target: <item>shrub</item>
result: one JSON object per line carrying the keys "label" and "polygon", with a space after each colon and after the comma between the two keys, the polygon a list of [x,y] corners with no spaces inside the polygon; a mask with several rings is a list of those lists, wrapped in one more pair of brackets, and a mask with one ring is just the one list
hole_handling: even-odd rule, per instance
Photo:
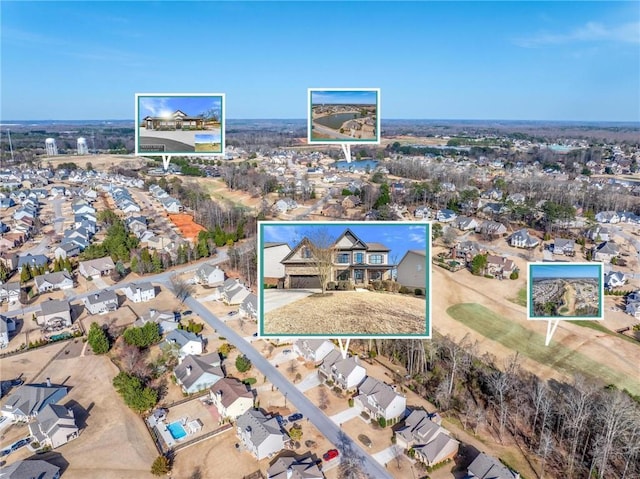
{"label": "shrub", "polygon": [[515,280],[518,279],[519,275],[518,271],[516,270],[514,270],[509,276],[511,280]]}
{"label": "shrub", "polygon": [[385,418],[384,417],[380,417],[379,419],[378,417],[378,424],[379,424],[381,428],[385,428],[387,426],[387,422]]}
{"label": "shrub", "polygon": [[377,291],[383,290],[382,289],[382,281],[378,280],[375,280],[370,283],[373,288]]}
{"label": "shrub", "polygon": [[332,291],[336,290],[337,286],[337,283],[332,281],[331,281],[327,283],[326,288],[327,291]]}
{"label": "shrub", "polygon": [[90,327],[88,334],[88,341],[90,346],[92,350],[95,354],[104,354],[108,351],[110,346],[108,338],[104,330],[95,322],[93,322]]}
{"label": "shrub", "polygon": [[245,384],[250,386],[256,383],[257,381],[257,379],[253,377],[249,377],[251,378],[248,378],[243,381],[241,381]]}
{"label": "shrub", "polygon": [[156,476],[160,476],[165,475],[170,472],[170,465],[169,461],[167,457],[162,455],[157,457],[154,461],[151,467],[151,473]]}
{"label": "shrub", "polygon": [[302,438],[303,434],[302,430],[300,428],[292,427],[289,431],[289,437],[294,440],[299,440]]}
{"label": "shrub", "polygon": [[148,347],[160,341],[161,337],[158,323],[149,322],[141,327],[130,327],[125,330],[123,335],[124,341],[128,344],[143,348]]}
{"label": "shrub", "polygon": [[246,356],[242,355],[243,356],[238,356],[236,359],[235,365],[238,372],[243,373],[249,370],[252,366],[251,362]]}
{"label": "shrub", "polygon": [[335,386],[334,388],[333,386],[333,390],[336,394],[340,395],[342,394],[342,390],[339,386]]}
{"label": "shrub", "polygon": [[354,399],[349,397],[348,402],[349,407],[354,407]]}
{"label": "shrub", "polygon": [[399,291],[399,293],[404,294],[410,294],[411,292],[411,291],[408,287],[404,286],[400,286]]}
{"label": "shrub", "polygon": [[414,294],[417,296],[422,296],[423,294],[423,293],[422,289],[418,288],[417,288],[414,290]]}
{"label": "shrub", "polygon": [[338,281],[336,290],[343,291],[353,290],[354,286],[348,281]]}
{"label": "shrub", "polygon": [[370,416],[364,411],[361,412],[361,417],[366,420],[369,420],[370,418]]}

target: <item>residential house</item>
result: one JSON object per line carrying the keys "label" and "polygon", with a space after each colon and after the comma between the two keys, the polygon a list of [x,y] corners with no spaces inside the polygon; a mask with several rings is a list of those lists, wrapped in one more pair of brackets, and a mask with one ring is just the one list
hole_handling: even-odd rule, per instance
{"label": "residential house", "polygon": [[406,397],[396,392],[395,387],[391,386],[372,377],[368,376],[358,388],[358,396],[355,397],[355,404],[366,412],[372,419],[376,421],[382,418],[388,423],[394,423],[403,417],[406,409]]}
{"label": "residential house", "polygon": [[148,282],[144,282],[140,283],[132,283],[126,286],[123,290],[127,298],[131,301],[135,303],[146,302],[151,300],[156,297],[156,293],[155,288],[152,283]]}
{"label": "residential house", "polygon": [[78,437],[79,429],[76,423],[73,410],[60,405],[49,403],[37,415],[35,421],[29,424],[29,430],[33,438],[42,446],[48,446],[54,449],[61,446]]}
{"label": "residential house", "polygon": [[18,255],[15,253],[11,253],[4,251],[0,253],[0,260],[9,271],[13,272],[17,268],[18,260]]}
{"label": "residential house", "polygon": [[397,444],[401,447],[407,449],[413,448],[415,452],[415,458],[419,460],[429,467],[433,466],[449,459],[453,459],[457,454],[459,446],[459,442],[451,437],[449,431],[445,429],[440,425],[436,415],[431,415],[422,410],[413,410],[406,419],[404,427],[396,431],[395,435]]}
{"label": "residential house", "polygon": [[595,214],[595,220],[600,223],[609,223],[614,224],[620,222],[620,218],[617,212],[613,211],[605,211]]}
{"label": "residential house", "polygon": [[414,212],[414,216],[417,218],[425,219],[429,219],[431,216],[431,211],[429,207],[425,206],[420,206],[416,208]]}
{"label": "residential house", "polygon": [[[348,281],[356,285],[364,285],[376,280],[382,280],[390,278],[393,265],[389,264],[389,255],[390,249],[383,244],[371,242],[366,243],[356,236],[350,229],[346,229],[337,239],[332,246],[333,254],[333,260],[328,281]],[[285,267],[285,288],[321,288],[321,283],[312,253],[312,244],[308,238],[304,238],[281,262]]]}
{"label": "residential house", "polygon": [[[171,214],[176,214],[182,212],[182,206],[179,200],[169,196],[163,198],[160,198],[160,202],[166,211]],[[138,213],[140,210],[138,207]]]}
{"label": "residential house", "polygon": [[440,209],[436,214],[436,220],[443,223],[452,222],[457,216],[457,215],[453,210],[447,209]]}
{"label": "residential house", "polygon": [[354,208],[360,205],[361,201],[359,197],[353,195],[349,195],[342,200],[341,205],[344,209]]}
{"label": "residential house", "polygon": [[575,242],[573,239],[569,239],[555,238],[553,245],[553,251],[552,251],[554,255],[558,255],[575,256]]}
{"label": "residential house", "polygon": [[33,479],[60,479],[60,468],[44,460],[20,460],[4,467],[0,472],[0,479]]}
{"label": "residential house", "polygon": [[513,261],[505,257],[488,254],[487,257],[486,270],[487,274],[501,279],[504,278],[508,278],[517,268]]}
{"label": "residential house", "polygon": [[589,239],[595,242],[608,241],[611,239],[611,235],[610,230],[606,227],[601,226],[597,225],[592,228],[588,230],[586,234]]}
{"label": "residential house", "polygon": [[78,272],[86,278],[95,278],[109,275],[116,268],[110,256],[106,257],[80,262]]}
{"label": "residential house", "polygon": [[265,242],[263,246],[263,252],[262,257],[263,263],[262,274],[263,280],[265,284],[273,284],[273,282],[280,287],[284,287],[285,267],[281,262],[291,251],[290,246],[284,242]]}
{"label": "residential house", "polygon": [[50,299],[40,303],[40,310],[36,314],[36,320],[38,325],[45,327],[61,328],[71,326],[72,322],[71,313],[71,308],[69,302],[65,300],[58,300]]}
{"label": "residential house", "polygon": [[626,301],[625,312],[630,315],[636,318],[636,319],[640,319],[640,291],[631,294],[627,296]]}
{"label": "residential house", "polygon": [[222,286],[220,286],[220,296],[223,301],[224,302],[229,305],[239,305],[251,292],[241,283],[239,279],[230,278],[225,280]]}
{"label": "residential house", "polygon": [[259,460],[275,455],[284,448],[284,444],[287,437],[282,431],[278,422],[275,418],[268,418],[259,410],[250,409],[238,417],[236,423],[236,432],[244,448],[255,456]]}
{"label": "residential house", "polygon": [[486,249],[481,245],[474,241],[464,241],[454,245],[450,251],[450,257],[455,260],[462,260],[466,263],[470,263],[476,255],[486,253]]}
{"label": "residential house", "polygon": [[18,257],[18,263],[17,268],[19,273],[21,272],[23,267],[26,265],[32,268],[39,268],[48,266],[49,259],[44,255],[32,255],[28,252],[26,255],[22,255]]}
{"label": "residential house", "polygon": [[0,209],[7,209],[12,207],[16,204],[13,198],[3,198],[1,199],[0,200]]}
{"label": "residential house", "polygon": [[257,297],[254,293],[249,293],[242,302],[239,308],[239,312],[243,317],[247,317],[253,319],[257,319]]}
{"label": "residential house", "polygon": [[615,244],[611,241],[605,241],[593,248],[593,261],[611,262],[612,259],[618,257],[619,252]]}
{"label": "residential house", "polygon": [[623,286],[627,281],[626,275],[622,272],[611,271],[604,274],[604,287],[609,290],[614,289],[612,288]]}
{"label": "residential house", "polygon": [[47,378],[47,382],[39,384],[25,384],[18,387],[13,393],[8,396],[7,400],[0,410],[1,414],[12,420],[25,422],[34,417],[48,405],[57,403],[68,393],[66,386],[52,385],[51,381]]}
{"label": "residential house", "polygon": [[21,288],[20,283],[16,282],[11,282],[9,283],[5,283],[0,285],[0,301],[6,301],[11,304],[17,302],[20,298]]}
{"label": "residential house", "polygon": [[65,242],[56,247],[54,251],[54,255],[56,259],[66,259],[72,257],[78,256],[81,251],[80,246],[72,242]]}
{"label": "residential house", "polygon": [[524,204],[526,198],[523,194],[519,193],[513,193],[507,197],[507,200],[512,202],[513,204],[520,205]]}
{"label": "residential house", "polygon": [[213,265],[205,263],[196,269],[194,278],[195,282],[201,284],[212,287],[219,286],[223,284],[225,279],[225,275],[224,270],[220,269],[218,265]]}
{"label": "residential house", "polygon": [[64,270],[63,271],[43,274],[35,277],[35,286],[40,294],[56,290],[64,290],[74,288],[74,283],[72,278],[68,271]]}
{"label": "residential house", "polygon": [[480,453],[470,464],[467,469],[467,479],[518,479],[521,477],[518,473],[511,470],[496,459],[484,453]]}
{"label": "residential house", "polygon": [[234,378],[222,378],[213,385],[210,389],[210,399],[217,410],[221,418],[235,420],[240,416],[252,408],[254,403],[254,395],[247,385]]}
{"label": "residential house", "polygon": [[330,352],[335,350],[334,346],[328,339],[314,338],[300,338],[295,341],[293,345],[293,349],[296,354],[303,357],[305,361],[308,361],[317,364],[319,364]]}
{"label": "residential house", "polygon": [[184,358],[189,355],[197,355],[202,354],[204,347],[202,338],[195,334],[185,330],[180,329],[176,329],[171,331],[166,335],[165,342],[170,348],[176,348],[176,353],[179,358]]}
{"label": "residential house", "polygon": [[110,290],[104,290],[91,294],[84,299],[84,303],[90,314],[103,314],[117,310],[119,306],[119,301],[115,292]]}
{"label": "residential house", "polygon": [[527,229],[522,229],[512,234],[510,241],[510,245],[514,247],[523,248],[534,248],[539,244],[539,240],[528,233]]}
{"label": "residential house", "polygon": [[221,367],[220,355],[216,352],[202,356],[186,355],[174,369],[174,376],[184,392],[188,394],[192,394],[206,389],[212,386],[225,376],[224,372]]}
{"label": "residential house", "polygon": [[425,250],[408,250],[397,265],[397,282],[406,287],[411,288],[419,288],[424,291],[427,285],[428,264]]}
{"label": "residential house", "polygon": [[465,216],[457,216],[452,223],[453,227],[457,228],[463,231],[474,230],[478,227],[478,222],[474,218]]}
{"label": "residential house", "polygon": [[318,467],[312,456],[302,458],[290,457],[279,457],[267,470],[267,479],[324,479],[325,477]]}
{"label": "residential house", "polygon": [[494,221],[488,220],[485,221],[475,228],[475,232],[480,234],[486,237],[497,237],[507,233],[507,229],[505,225],[501,223]]}
{"label": "residential house", "polygon": [[8,345],[12,334],[11,333],[15,332],[16,326],[15,319],[1,315],[0,316],[0,349],[6,348]]}
{"label": "residential house", "polygon": [[149,322],[153,322],[159,325],[160,331],[161,334],[165,334],[178,328],[179,323],[178,316],[174,311],[159,311],[152,308],[144,314],[139,317],[134,323],[134,327],[142,327]]}
{"label": "residential house", "polygon": [[366,376],[366,369],[361,366],[357,357],[343,357],[340,351],[333,350],[326,356],[318,369],[320,379],[324,381],[331,381],[337,386],[346,391],[354,390],[363,382]]}

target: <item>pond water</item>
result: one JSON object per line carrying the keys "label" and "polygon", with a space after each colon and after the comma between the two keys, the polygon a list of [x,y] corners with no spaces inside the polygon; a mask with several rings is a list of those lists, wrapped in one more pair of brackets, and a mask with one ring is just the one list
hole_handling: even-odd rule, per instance
{"label": "pond water", "polygon": [[359,117],[359,113],[342,113],[338,114],[332,115],[316,119],[313,121],[333,129],[339,129],[345,121],[351,120]]}
{"label": "pond water", "polygon": [[344,160],[335,162],[332,166],[336,167],[339,170],[366,170],[367,166],[372,171],[376,168],[378,164],[378,160],[367,159],[369,160],[358,160],[350,162],[350,163]]}

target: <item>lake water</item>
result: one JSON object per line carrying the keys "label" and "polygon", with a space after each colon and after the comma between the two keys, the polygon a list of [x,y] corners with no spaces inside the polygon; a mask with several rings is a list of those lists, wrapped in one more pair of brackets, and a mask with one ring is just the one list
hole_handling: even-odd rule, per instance
{"label": "lake water", "polygon": [[372,172],[377,166],[379,161],[375,160],[367,159],[369,160],[359,160],[353,161],[349,163],[345,160],[336,162],[331,166],[335,166],[339,170],[351,170],[349,169],[358,170],[366,170],[367,166]]}
{"label": "lake water", "polygon": [[351,120],[359,117],[359,113],[341,113],[339,114],[331,115],[324,117],[315,119],[314,121],[324,126],[334,129],[339,129],[345,121]]}
{"label": "lake water", "polygon": [[550,144],[552,145],[548,145],[548,148],[558,153],[566,153],[578,148],[575,147],[556,144]]}

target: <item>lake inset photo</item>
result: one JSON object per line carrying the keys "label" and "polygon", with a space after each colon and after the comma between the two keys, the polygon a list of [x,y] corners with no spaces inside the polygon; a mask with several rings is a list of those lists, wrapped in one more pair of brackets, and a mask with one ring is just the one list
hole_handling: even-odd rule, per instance
{"label": "lake inset photo", "polygon": [[603,319],[603,263],[559,263],[529,263],[528,314],[529,319],[562,319],[569,320],[592,319]]}
{"label": "lake inset photo", "polygon": [[298,335],[399,337],[408,336],[430,337],[429,309],[430,293],[430,223],[378,222],[259,222],[259,279],[261,287],[259,297],[260,334],[277,336]]}
{"label": "lake inset photo", "polygon": [[195,153],[219,155],[224,153],[224,95],[220,94],[136,94],[136,154],[167,154],[183,156]]}
{"label": "lake inset photo", "polygon": [[379,111],[380,89],[309,89],[308,143],[380,143],[380,120]]}

